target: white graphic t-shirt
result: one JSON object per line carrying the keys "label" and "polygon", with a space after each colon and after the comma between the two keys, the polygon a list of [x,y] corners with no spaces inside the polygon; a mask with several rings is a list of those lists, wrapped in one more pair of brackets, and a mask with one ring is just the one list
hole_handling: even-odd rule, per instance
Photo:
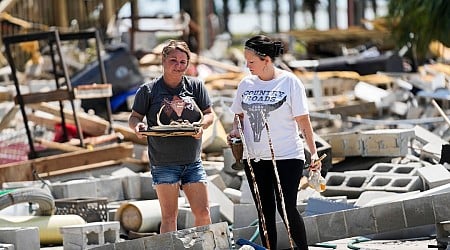
{"label": "white graphic t-shirt", "polygon": [[245,141],[247,144],[247,151],[251,159],[260,160],[268,160],[272,159],[268,137],[264,121],[268,122],[270,137],[272,141],[276,160],[289,159],[304,159],[304,149],[297,124],[294,117],[302,115],[308,114],[307,99],[304,86],[298,78],[293,74],[286,71],[282,71],[283,73],[272,80],[268,81],[262,81],[256,75],[251,75],[244,78],[239,85],[231,109],[236,114],[244,113],[244,118],[243,122]]}

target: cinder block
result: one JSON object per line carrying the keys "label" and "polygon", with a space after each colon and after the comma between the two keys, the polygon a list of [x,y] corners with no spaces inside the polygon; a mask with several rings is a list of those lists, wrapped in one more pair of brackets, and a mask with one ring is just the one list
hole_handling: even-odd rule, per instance
{"label": "cinder block", "polygon": [[388,191],[400,193],[408,192],[418,190],[422,190],[423,186],[422,182],[419,176],[407,176],[384,175],[380,176],[374,176],[367,185],[365,190],[380,191]]}
{"label": "cinder block", "polygon": [[307,240],[309,245],[319,242],[320,242],[319,235],[319,230],[320,230],[317,223],[317,216],[305,216],[304,218],[303,216],[306,231],[307,235]]}
{"label": "cinder block", "polygon": [[332,156],[335,157],[356,156],[360,156],[362,153],[361,138],[359,132],[341,132],[339,133],[332,133],[321,136],[327,143],[331,145],[332,151]]}
{"label": "cinder block", "polygon": [[433,209],[432,197],[428,196],[423,198],[404,200],[403,203],[404,210],[406,221],[406,227],[413,227],[431,224],[435,224],[435,218],[434,214]]}
{"label": "cinder block", "polygon": [[326,190],[322,194],[325,196],[338,196],[345,195],[349,198],[353,199],[358,197],[364,190],[371,177],[370,175],[363,175],[359,176],[355,175],[348,175],[344,173],[336,172],[329,172],[325,178],[326,182]]}
{"label": "cinder block", "polygon": [[359,196],[355,203],[355,206],[360,207],[364,207],[368,206],[373,205],[373,202],[378,200],[381,199],[381,203],[390,202],[398,197],[399,194],[391,192],[383,191],[374,191],[366,190]]}
{"label": "cinder block", "polygon": [[436,222],[440,222],[448,220],[450,212],[450,205],[449,207],[450,201],[450,193],[443,193],[439,194],[433,195],[432,199],[433,209],[435,214],[435,218]]}
{"label": "cinder block", "polygon": [[347,226],[349,236],[360,235],[367,235],[372,234],[377,231],[376,224],[376,218],[372,207],[365,207],[361,208],[357,208],[344,211],[344,215]]}
{"label": "cinder block", "polygon": [[254,202],[252,196],[250,187],[247,179],[244,177],[240,188],[241,194],[240,204],[254,204]]}
{"label": "cinder block", "polygon": [[222,179],[227,187],[232,188],[239,189],[242,183],[242,177],[237,174],[238,173],[231,174],[224,171],[221,171],[219,174]]}
{"label": "cinder block", "polygon": [[[334,240],[356,236],[384,233],[400,230],[404,230],[408,228],[428,225],[444,221],[448,221],[448,216],[450,213],[450,193],[440,190],[440,194],[431,193],[427,191],[422,194],[427,196],[411,199],[411,195],[397,194],[401,196],[387,202],[377,205],[351,209],[343,211],[344,215],[344,220],[340,215],[341,211],[333,213],[304,217],[305,225],[308,236],[308,244],[312,244],[329,240]],[[232,229],[235,239],[242,238],[250,239],[258,226],[251,226]],[[256,243],[260,244],[259,236]],[[404,200],[402,201],[393,201],[395,200]],[[336,229],[336,225],[340,226]]]}
{"label": "cinder block", "polygon": [[[348,233],[347,232],[347,228],[344,216],[344,211],[338,211],[338,212],[323,214],[317,218],[317,223],[319,230],[319,242],[324,242],[337,239],[347,238]],[[325,228],[327,230],[321,230]]]}
{"label": "cinder block", "polygon": [[408,146],[410,141],[414,136],[414,130],[408,129],[383,129],[377,130],[365,131],[361,132],[362,149],[362,156],[405,156],[408,152],[409,148]]}
{"label": "cinder block", "polygon": [[425,189],[429,189],[437,187],[446,184],[450,183],[450,173],[444,166],[440,164],[439,164],[428,166],[418,169],[417,174],[418,176],[422,177],[425,182]]}
{"label": "cinder block", "polygon": [[115,243],[119,241],[119,237],[120,223],[116,221],[111,222],[96,222],[84,224],[83,225],[65,226],[61,227],[60,231],[63,236],[63,250],[81,250],[98,245],[102,245],[110,243]]}
{"label": "cinder block", "polygon": [[[177,225],[179,230],[184,229],[191,228],[195,226],[195,218],[190,207],[188,203],[186,203],[179,206],[179,211],[177,219]],[[220,206],[216,203],[211,203],[209,204],[210,208],[210,215],[212,223],[217,223],[221,222]]]}
{"label": "cinder block", "polygon": [[233,223],[234,218],[233,214],[234,204],[218,187],[211,183],[208,183],[207,187],[208,187],[209,198],[210,202],[218,203],[220,207],[220,211],[223,217],[230,222]]}
{"label": "cinder block", "polygon": [[234,222],[233,227],[236,228],[242,228],[247,227],[254,223],[257,218],[257,210],[255,206],[255,204],[244,204],[240,203],[242,204],[235,204],[234,207]]}
{"label": "cinder block", "polygon": [[24,250],[40,250],[40,240],[39,231],[38,227],[0,227],[0,242],[9,244],[13,245],[13,248],[9,248],[7,249]]}
{"label": "cinder block", "polygon": [[109,176],[107,177],[97,178],[96,181],[96,197],[107,197],[109,201],[115,201],[124,200],[123,188],[122,183],[122,177],[113,177]]}
{"label": "cinder block", "polygon": [[215,185],[221,190],[223,190],[227,188],[227,187],[220,174],[216,174],[212,175],[209,175],[208,177],[208,181]]}
{"label": "cinder block", "polygon": [[376,163],[368,170],[374,175],[393,175],[397,174],[414,175],[417,171],[419,167],[412,164],[403,164],[383,163]]}
{"label": "cinder block", "polygon": [[376,218],[377,232],[378,233],[393,231],[407,228],[406,227],[405,215],[404,213],[403,204],[400,200],[399,202],[395,202],[384,204],[377,205],[373,206],[375,218]]}
{"label": "cinder block", "polygon": [[239,190],[232,188],[227,188],[223,190],[224,194],[234,203],[236,203],[234,204],[240,203],[241,194],[240,190]]}
{"label": "cinder block", "polygon": [[141,199],[141,176],[137,174],[133,175],[125,176],[122,179],[123,193],[125,201],[126,200],[137,200]]}
{"label": "cinder block", "polygon": [[140,175],[141,179],[140,181],[141,185],[141,200],[152,200],[157,199],[157,197],[156,190],[153,188],[152,183],[152,177],[149,171]]}
{"label": "cinder block", "polygon": [[222,171],[223,172],[228,173],[226,174],[237,175],[235,174],[240,171],[237,170],[233,170],[232,166],[235,162],[235,159],[232,153],[232,151],[230,147],[228,147],[223,149],[224,165]]}
{"label": "cinder block", "polygon": [[55,199],[72,198],[83,197],[87,194],[92,196],[96,196],[96,192],[92,191],[97,190],[96,185],[96,180],[91,179],[89,180],[74,180],[61,183],[52,183],[52,194]]}

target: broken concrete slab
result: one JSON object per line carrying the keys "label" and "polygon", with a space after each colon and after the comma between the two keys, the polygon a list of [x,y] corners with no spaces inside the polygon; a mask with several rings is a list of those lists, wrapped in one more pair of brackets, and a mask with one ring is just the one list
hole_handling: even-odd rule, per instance
{"label": "broken concrete slab", "polygon": [[[40,248],[39,232],[39,228],[35,227],[0,227],[0,242],[10,244],[14,246],[11,248],[5,248],[7,249],[18,250],[22,249],[33,250],[39,250]],[[2,244],[0,244],[0,249],[3,249]]]}
{"label": "broken concrete slab", "polygon": [[421,177],[424,180],[426,189],[435,188],[435,187],[450,183],[450,173],[444,166],[440,164],[435,165],[422,167],[417,170],[417,175]]}
{"label": "broken concrete slab", "polygon": [[155,250],[178,249],[184,249],[207,250],[213,249],[220,250],[227,250],[232,249],[230,238],[230,232],[228,228],[228,224],[225,222],[218,223],[209,225],[186,229],[140,238],[92,248],[98,250],[105,249],[150,249]]}

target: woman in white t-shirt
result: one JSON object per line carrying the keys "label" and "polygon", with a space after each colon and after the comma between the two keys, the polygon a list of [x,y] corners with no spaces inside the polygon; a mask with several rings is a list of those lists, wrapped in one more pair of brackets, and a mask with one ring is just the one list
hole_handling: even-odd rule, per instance
{"label": "woman in white t-shirt", "polygon": [[[305,88],[301,81],[291,72],[277,68],[274,64],[274,59],[283,53],[283,44],[263,35],[258,35],[246,41],[244,52],[247,66],[251,73],[240,82],[231,109],[240,119],[246,148],[244,154],[248,154],[244,161],[244,169],[256,204],[260,203],[258,211],[260,236],[265,248],[277,250],[276,214],[277,208],[284,221],[287,217],[290,235],[290,239],[296,244],[298,249],[308,249],[304,221],[297,209],[297,195],[299,184],[305,164],[305,155],[301,133],[310,151],[312,162],[309,169],[320,172],[321,165],[320,161],[313,161],[318,158],[313,136],[313,130],[310,121]],[[236,121],[228,137],[231,144],[231,138],[241,136]],[[258,191],[259,197],[255,195],[253,180],[251,169],[253,171]],[[282,191],[282,197],[279,193],[278,180]],[[281,202],[281,196],[284,201],[284,207]],[[250,167],[247,159],[250,159]],[[265,228],[263,224],[265,220]]]}

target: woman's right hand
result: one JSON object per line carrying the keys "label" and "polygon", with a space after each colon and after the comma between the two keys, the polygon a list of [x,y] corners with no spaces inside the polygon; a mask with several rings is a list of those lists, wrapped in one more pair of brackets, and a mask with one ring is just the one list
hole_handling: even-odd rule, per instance
{"label": "woman's right hand", "polygon": [[229,134],[227,136],[227,141],[228,145],[231,145],[233,140],[233,138],[240,138],[240,134],[238,130],[236,129],[232,129],[234,130],[231,130]]}
{"label": "woman's right hand", "polygon": [[135,129],[135,133],[137,137],[141,139],[141,137],[142,139],[145,135],[140,132],[147,129],[147,127],[144,122],[140,122],[136,124]]}

